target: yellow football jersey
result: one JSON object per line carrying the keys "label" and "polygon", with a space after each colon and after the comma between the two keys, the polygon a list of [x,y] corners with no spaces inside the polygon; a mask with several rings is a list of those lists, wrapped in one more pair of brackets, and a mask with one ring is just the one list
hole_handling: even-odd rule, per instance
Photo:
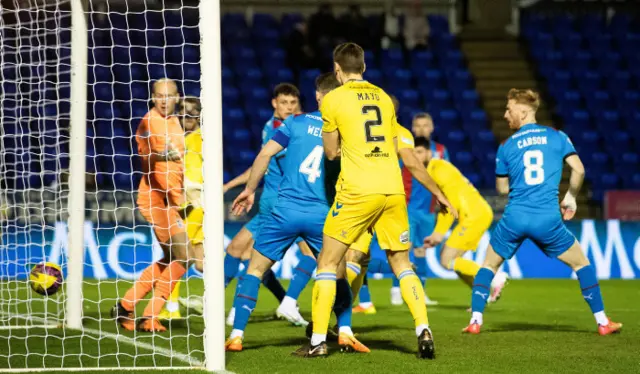
{"label": "yellow football jersey", "polygon": [[415,148],[415,141],[413,136],[411,132],[400,124],[397,124],[396,128],[397,130],[397,142],[398,150],[408,148],[406,149],[411,149]]}
{"label": "yellow football jersey", "polygon": [[203,165],[202,152],[202,142],[201,129],[197,129],[185,137],[185,180],[190,181],[187,183],[199,184],[203,184],[203,174],[202,169]]}
{"label": "yellow football jersey", "polygon": [[336,186],[336,191],[357,195],[382,194],[404,194],[403,184],[394,142],[398,127],[393,104],[389,96],[380,88],[366,81],[350,81],[326,95],[320,108],[324,124],[323,132],[339,131],[341,144],[341,176]]}
{"label": "yellow football jersey", "polygon": [[[458,169],[448,161],[439,159],[431,159],[427,167],[427,171],[435,182],[459,213],[460,221],[467,219],[471,220],[480,215],[484,216],[493,214],[488,204],[476,189]],[[434,231],[442,234],[446,233],[454,221],[454,217],[449,213],[439,213]]]}

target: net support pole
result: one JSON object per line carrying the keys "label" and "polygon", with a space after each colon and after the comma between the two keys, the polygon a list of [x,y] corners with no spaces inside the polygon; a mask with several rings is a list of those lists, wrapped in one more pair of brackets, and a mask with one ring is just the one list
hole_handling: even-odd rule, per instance
{"label": "net support pole", "polygon": [[205,325],[204,338],[204,346],[206,371],[223,371],[225,367],[225,358],[224,341],[225,337],[224,314],[224,274],[222,249],[224,242],[223,178],[222,119],[220,16],[220,0],[200,0],[199,9],[200,20],[199,27],[201,38],[200,44],[201,56],[201,71],[202,135],[203,139],[204,207],[204,318]]}
{"label": "net support pole", "polygon": [[84,11],[83,0],[71,0],[71,96],[70,129],[70,168],[69,172],[68,221],[68,230],[66,288],[66,326],[75,329],[82,329],[82,292],[84,256],[85,186],[86,126],[87,66],[88,41],[87,30],[87,23]]}

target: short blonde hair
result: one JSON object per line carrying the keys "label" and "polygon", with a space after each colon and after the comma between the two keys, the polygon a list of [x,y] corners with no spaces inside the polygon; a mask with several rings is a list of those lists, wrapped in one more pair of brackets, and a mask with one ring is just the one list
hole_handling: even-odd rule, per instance
{"label": "short blonde hair", "polygon": [[519,89],[513,88],[509,91],[507,96],[508,100],[513,100],[517,103],[526,105],[530,107],[535,111],[537,111],[540,105],[540,94],[530,89]]}

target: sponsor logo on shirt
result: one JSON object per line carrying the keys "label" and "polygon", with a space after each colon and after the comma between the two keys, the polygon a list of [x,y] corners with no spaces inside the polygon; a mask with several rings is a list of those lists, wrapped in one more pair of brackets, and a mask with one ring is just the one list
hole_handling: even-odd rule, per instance
{"label": "sponsor logo on shirt", "polygon": [[366,154],[365,155],[366,158],[370,158],[375,157],[373,158],[384,157],[389,157],[389,153],[388,152],[384,152],[377,146],[373,148],[373,149],[370,153]]}

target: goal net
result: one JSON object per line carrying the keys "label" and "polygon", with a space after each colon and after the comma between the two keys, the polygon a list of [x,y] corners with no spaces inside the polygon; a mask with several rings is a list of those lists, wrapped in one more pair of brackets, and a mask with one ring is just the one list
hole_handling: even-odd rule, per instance
{"label": "goal net", "polygon": [[[136,207],[137,192],[142,173],[135,136],[139,123],[152,106],[151,88],[154,81],[165,77],[176,81],[180,97],[201,97],[201,39],[199,1],[12,0],[2,3],[0,26],[0,132],[0,230],[0,372],[30,369],[54,369],[85,370],[99,368],[192,368],[205,366],[205,320],[200,315],[168,302],[169,311],[179,310],[181,316],[162,322],[168,331],[161,333],[124,331],[109,314],[111,309],[147,266],[163,257],[163,252],[151,228]],[[86,106],[86,155],[73,153],[74,117],[72,111],[73,83],[72,53],[82,49],[72,44],[72,7],[82,3],[87,29],[87,64],[86,101],[79,103]],[[85,217],[82,228],[84,253],[82,271],[82,293],[80,299],[69,296],[69,203],[85,199]],[[34,265],[50,262],[60,267],[64,278],[58,291],[48,296],[35,292],[29,280]],[[181,297],[202,296],[204,292],[202,274],[191,268],[180,282]],[[84,157],[87,169],[80,175],[70,175],[70,165],[75,157]],[[83,322],[69,321],[68,308],[77,310]],[[73,183],[84,187],[84,193],[69,193]],[[148,298],[139,303],[135,313],[140,316]]]}

